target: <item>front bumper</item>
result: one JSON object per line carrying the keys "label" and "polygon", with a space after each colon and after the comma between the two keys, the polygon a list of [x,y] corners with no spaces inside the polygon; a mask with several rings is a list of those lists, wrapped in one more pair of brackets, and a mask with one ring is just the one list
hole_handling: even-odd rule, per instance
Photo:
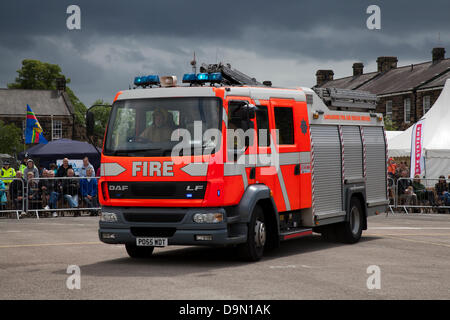
{"label": "front bumper", "polygon": [[[102,207],[102,211],[114,213],[117,215],[118,222],[106,222],[100,221],[99,226],[99,237],[102,242],[110,244],[119,244],[136,243],[136,237],[167,237],[169,245],[218,245],[237,244],[246,242],[247,236],[247,224],[239,222],[239,217],[233,216],[227,216],[227,211],[223,208],[182,208],[116,207]],[[205,223],[201,224],[193,222],[193,215],[197,213],[208,213],[211,212],[221,212],[224,216],[224,221],[219,223]],[[171,222],[164,221],[164,216],[171,217],[177,216],[183,218],[176,222]],[[212,240],[196,240],[196,235],[210,235]],[[114,238],[109,237],[105,239],[104,234],[114,235]],[[154,220],[158,217],[159,222],[149,222]],[[144,216],[148,218],[148,221],[144,218]],[[130,219],[131,214],[134,218]]]}

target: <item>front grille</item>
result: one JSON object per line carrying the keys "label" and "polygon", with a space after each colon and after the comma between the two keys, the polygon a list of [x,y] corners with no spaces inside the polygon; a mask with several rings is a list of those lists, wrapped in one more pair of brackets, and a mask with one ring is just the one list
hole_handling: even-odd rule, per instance
{"label": "front grille", "polygon": [[206,181],[188,181],[150,182],[137,182],[108,182],[108,191],[110,199],[203,199],[205,194],[207,183]]}
{"label": "front grille", "polygon": [[147,222],[166,223],[170,223],[179,222],[184,218],[184,214],[165,214],[145,213],[124,213],[124,218],[129,222]]}
{"label": "front grille", "polygon": [[164,228],[142,227],[131,227],[130,230],[133,235],[133,236],[140,237],[172,237],[176,231],[176,228]]}

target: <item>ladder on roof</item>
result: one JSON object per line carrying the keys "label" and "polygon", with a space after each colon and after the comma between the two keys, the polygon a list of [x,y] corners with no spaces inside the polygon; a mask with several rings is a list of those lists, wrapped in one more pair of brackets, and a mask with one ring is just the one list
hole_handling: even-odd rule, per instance
{"label": "ladder on roof", "polygon": [[221,63],[217,64],[207,64],[203,63],[200,68],[200,72],[205,73],[221,73],[225,84],[230,85],[240,85],[259,86],[263,85],[254,79],[256,78],[252,78],[245,74],[235,69],[232,69],[230,64],[226,64]]}
{"label": "ladder on roof", "polygon": [[366,91],[332,88],[313,88],[313,89],[329,108],[333,110],[360,111],[368,112],[369,111],[375,111],[376,107],[377,99],[376,95]]}

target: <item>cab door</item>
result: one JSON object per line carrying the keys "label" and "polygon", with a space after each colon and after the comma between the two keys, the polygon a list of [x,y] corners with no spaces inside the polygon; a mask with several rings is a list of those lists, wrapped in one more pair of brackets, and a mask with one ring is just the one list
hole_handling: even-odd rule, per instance
{"label": "cab door", "polygon": [[[261,102],[258,108],[256,119],[258,130],[258,159],[261,160],[268,157],[271,161],[270,165],[264,164],[259,164],[256,176],[256,181],[267,185],[271,188],[275,202],[279,212],[285,211],[298,210],[301,206],[301,178],[300,157],[302,134],[300,131],[301,116],[299,103],[293,100],[281,99],[270,99],[269,101]],[[258,129],[266,129],[268,125],[270,129],[270,141],[264,137],[264,132]]]}
{"label": "cab door", "polygon": [[[255,183],[255,170],[256,164],[254,159],[256,159],[256,145],[255,120],[251,118],[248,122],[248,128],[245,124],[237,115],[240,107],[244,104],[253,104],[252,100],[247,97],[228,96],[226,100],[226,104],[228,113],[228,118],[226,140],[226,145],[227,149],[226,156],[226,161],[224,167],[224,175],[225,183],[235,187],[229,191],[237,197],[241,197],[247,186]],[[247,143],[244,142],[244,148],[238,148],[238,141],[230,135],[231,130],[237,130],[243,132]]]}

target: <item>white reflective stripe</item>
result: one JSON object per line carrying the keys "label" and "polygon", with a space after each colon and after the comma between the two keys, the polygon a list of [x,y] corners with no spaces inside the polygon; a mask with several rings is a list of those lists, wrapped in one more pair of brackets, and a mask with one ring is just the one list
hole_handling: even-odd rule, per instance
{"label": "white reflective stripe", "polygon": [[101,176],[117,176],[127,170],[119,164],[117,163],[102,163],[101,166]]}
{"label": "white reflective stripe", "polygon": [[308,163],[308,165],[311,161],[311,153],[309,152],[300,152],[300,157],[299,155],[300,161],[300,163]]}
{"label": "white reflective stripe", "polygon": [[206,163],[190,163],[180,169],[191,176],[205,176],[207,175],[208,163],[204,162]]}
{"label": "white reflective stripe", "polygon": [[[278,165],[280,164],[276,165],[276,169],[279,182],[282,192],[283,197],[285,204],[287,212],[288,211],[291,209],[290,204],[289,198],[287,192],[283,176],[280,165]],[[279,155],[276,150],[272,137],[271,138],[271,146],[270,144],[271,149],[271,153],[275,155]],[[281,158],[280,161],[281,163]]]}

